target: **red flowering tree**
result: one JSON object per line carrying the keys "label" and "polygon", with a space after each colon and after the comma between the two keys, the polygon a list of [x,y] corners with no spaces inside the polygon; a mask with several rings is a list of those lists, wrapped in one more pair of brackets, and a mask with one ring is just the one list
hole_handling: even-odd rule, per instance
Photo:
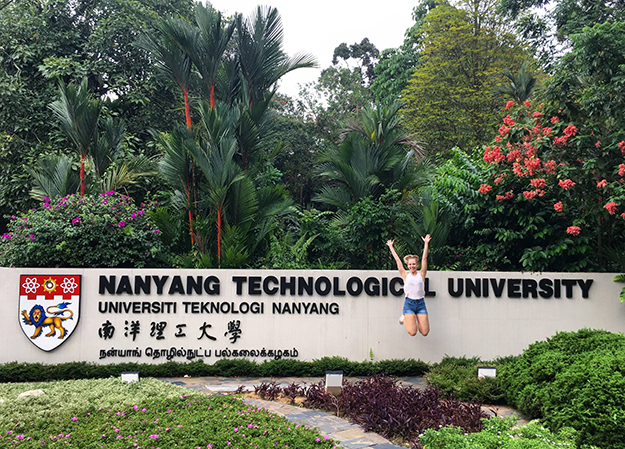
{"label": "red flowering tree", "polygon": [[[599,134],[600,127],[587,123],[577,125],[567,120],[564,111],[549,115],[542,104],[535,106],[526,101],[520,106],[511,101],[506,106],[508,113],[498,131],[493,143],[484,149],[483,158],[490,166],[490,179],[483,182],[478,190],[491,204],[482,233],[493,233],[496,240],[516,239],[522,246],[520,260],[523,268],[531,270],[560,269],[606,268],[601,257],[604,247],[620,242],[625,230],[625,144],[618,132]],[[518,218],[517,226],[502,228],[498,213]],[[598,257],[580,257],[592,253]],[[588,263],[597,265],[591,268]]]}

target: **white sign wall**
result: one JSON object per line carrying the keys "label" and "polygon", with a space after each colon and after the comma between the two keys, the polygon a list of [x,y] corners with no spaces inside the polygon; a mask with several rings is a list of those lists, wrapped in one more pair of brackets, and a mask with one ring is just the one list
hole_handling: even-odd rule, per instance
{"label": "white sign wall", "polygon": [[431,328],[430,335],[410,337],[398,321],[403,303],[402,282],[396,271],[247,270],[99,269],[34,269],[0,268],[0,326],[3,342],[0,348],[0,362],[36,362],[48,364],[76,361],[86,361],[104,364],[125,362],[162,363],[171,360],[180,362],[201,359],[210,364],[222,358],[245,358],[258,361],[283,358],[309,361],[326,356],[339,356],[357,361],[397,359],[419,359],[430,363],[439,361],[445,356],[480,356],[484,361],[500,356],[520,354],[530,343],[550,337],[557,332],[591,328],[620,332],[625,331],[625,305],[619,302],[620,284],[613,282],[615,274],[579,273],[428,272],[428,295],[426,299]]}

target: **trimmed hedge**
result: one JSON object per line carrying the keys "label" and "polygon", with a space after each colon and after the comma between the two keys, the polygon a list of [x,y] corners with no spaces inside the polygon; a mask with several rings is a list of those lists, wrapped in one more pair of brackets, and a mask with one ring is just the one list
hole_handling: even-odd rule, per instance
{"label": "trimmed hedge", "polygon": [[47,365],[36,363],[9,363],[0,365],[0,383],[13,382],[30,382],[118,377],[125,371],[138,371],[142,377],[181,377],[185,375],[193,376],[258,377],[324,377],[326,370],[343,370],[345,376],[368,376],[378,374],[385,374],[399,376],[420,376],[428,371],[430,365],[419,360],[389,360],[377,362],[352,362],[342,357],[326,357],[310,362],[287,359],[266,361],[261,363],[243,359],[222,359],[209,366],[201,360],[186,363],[170,362],[159,364],[149,364],[129,363],[102,365],[84,362],[76,362]]}

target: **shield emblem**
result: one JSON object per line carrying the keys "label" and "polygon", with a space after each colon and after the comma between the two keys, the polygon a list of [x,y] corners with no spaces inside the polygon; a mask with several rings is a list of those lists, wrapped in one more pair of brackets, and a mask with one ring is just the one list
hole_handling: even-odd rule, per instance
{"label": "shield emblem", "polygon": [[19,311],[18,316],[23,332],[34,345],[45,351],[51,351],[55,349],[68,339],[77,326],[80,314],[81,275],[20,275]]}

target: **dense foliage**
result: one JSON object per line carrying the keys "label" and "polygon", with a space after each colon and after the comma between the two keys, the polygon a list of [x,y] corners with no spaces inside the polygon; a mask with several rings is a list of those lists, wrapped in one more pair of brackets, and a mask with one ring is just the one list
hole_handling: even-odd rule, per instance
{"label": "dense foliage", "polygon": [[503,418],[496,417],[484,421],[484,428],[482,432],[468,434],[458,427],[446,427],[439,430],[433,429],[427,429],[419,440],[418,449],[427,448],[484,449],[496,448],[501,449],[539,449],[572,448],[576,447],[574,439],[575,431],[571,429],[566,429],[556,435],[536,422],[532,422],[525,426],[517,427],[515,417]]}
{"label": "dense foliage", "polygon": [[325,391],[323,383],[311,386],[304,392],[306,399],[303,406],[332,411],[347,417],[367,430],[376,432],[390,439],[401,439],[415,445],[420,434],[427,429],[435,429],[448,424],[462,428],[464,432],[479,432],[482,428],[482,418],[486,417],[478,402],[461,402],[445,396],[435,386],[422,390],[398,385],[396,379],[386,376],[376,376],[357,382],[344,384],[340,395],[335,396]]}
{"label": "dense foliage", "polygon": [[435,385],[442,391],[449,394],[460,400],[477,400],[487,404],[505,404],[504,392],[501,387],[501,381],[499,377],[477,377],[478,367],[483,366],[493,367],[497,370],[515,358],[510,357],[493,361],[482,361],[478,358],[469,358],[463,357],[459,358],[446,356],[438,363],[433,364],[426,375],[427,384]]}
{"label": "dense foliage", "polygon": [[505,69],[516,70],[526,57],[519,42],[510,34],[488,23],[489,12],[480,10],[479,17],[464,9],[442,4],[428,12],[421,30],[422,49],[418,65],[402,94],[401,98],[405,103],[403,110],[405,125],[422,139],[432,152],[443,152],[454,146],[470,149],[488,141],[495,128],[501,106],[500,96],[495,95],[503,80],[502,73]]}
{"label": "dense foliage", "polygon": [[516,360],[502,367],[500,371],[502,388],[508,402],[532,418],[542,418],[545,425],[554,432],[567,427],[574,427],[578,432],[577,443],[581,445],[587,444],[605,448],[624,448],[625,444],[625,336],[605,331],[583,329],[577,332],[561,332],[546,340],[534,343]]}
{"label": "dense foliage", "polygon": [[9,231],[3,235],[0,247],[0,264],[4,266],[23,267],[92,267],[96,266],[119,267],[143,267],[158,266],[163,249],[160,239],[160,231],[149,217],[151,206],[142,204],[137,206],[131,198],[110,191],[102,194],[82,197],[71,195],[53,200],[46,198],[39,208],[31,210],[22,216],[12,216],[9,225]]}
{"label": "dense foliage", "polygon": [[14,363],[0,364],[0,382],[38,382],[48,380],[94,379],[100,378],[119,377],[123,371],[138,371],[142,377],[220,376],[225,377],[287,377],[291,376],[306,377],[324,377],[326,370],[342,370],[346,376],[366,376],[380,374],[399,376],[421,376],[430,369],[427,363],[415,359],[401,360],[384,360],[376,362],[355,362],[339,357],[325,357],[309,362],[290,359],[274,360],[258,363],[244,359],[221,359],[211,364],[206,364],[202,360],[186,363],[168,362],[160,364],[149,364],[131,363],[100,365],[83,362],[64,363],[52,365]]}

